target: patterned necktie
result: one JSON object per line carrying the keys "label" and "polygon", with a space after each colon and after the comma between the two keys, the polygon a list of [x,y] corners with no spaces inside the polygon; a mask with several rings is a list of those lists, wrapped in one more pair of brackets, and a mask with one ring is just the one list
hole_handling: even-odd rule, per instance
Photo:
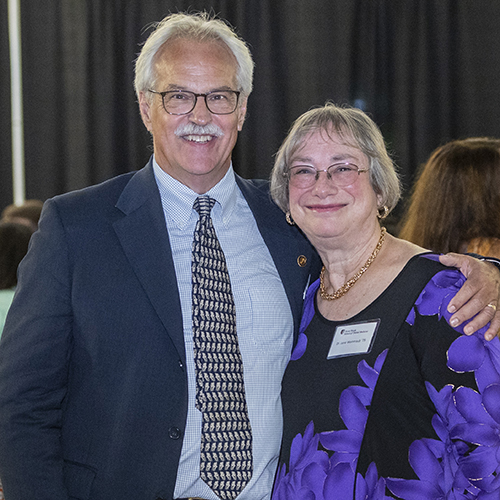
{"label": "patterned necktie", "polygon": [[192,267],[193,334],[196,377],[196,407],[202,414],[200,476],[222,500],[235,499],[252,477],[252,436],[245,395],[242,360],[238,343],[235,308],[226,261],[215,232],[210,215],[215,200],[205,196],[196,198],[193,207],[200,215],[194,233]]}

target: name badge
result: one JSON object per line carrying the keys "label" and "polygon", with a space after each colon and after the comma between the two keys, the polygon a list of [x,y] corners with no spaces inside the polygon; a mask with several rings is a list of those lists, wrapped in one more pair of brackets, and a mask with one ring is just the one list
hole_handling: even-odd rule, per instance
{"label": "name badge", "polygon": [[334,334],[333,339],[327,357],[329,359],[353,355],[369,353],[371,351],[376,334],[380,321],[380,319],[352,324],[345,324],[336,328]]}

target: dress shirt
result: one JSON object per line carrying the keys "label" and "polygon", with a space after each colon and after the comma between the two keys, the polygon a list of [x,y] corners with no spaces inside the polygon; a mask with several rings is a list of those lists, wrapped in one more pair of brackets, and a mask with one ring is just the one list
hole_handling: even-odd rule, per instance
{"label": "dress shirt", "polygon": [[[217,200],[211,213],[215,230],[225,255],[235,302],[238,340],[243,361],[245,390],[253,436],[253,477],[237,500],[269,500],[276,469],[282,434],[281,381],[290,355],[293,336],[293,318],[283,285],[268,249],[259,231],[251,210],[236,183],[234,171],[231,166],[224,178],[205,194]],[[195,407],[195,374],[192,332],[191,261],[193,235],[198,216],[192,207],[198,194],[163,171],[154,160],[153,167],[159,189],[172,251],[182,310],[188,381],[188,415],[174,494],[174,498],[199,497],[211,500],[218,500],[217,495],[199,478],[201,426],[202,415]]]}

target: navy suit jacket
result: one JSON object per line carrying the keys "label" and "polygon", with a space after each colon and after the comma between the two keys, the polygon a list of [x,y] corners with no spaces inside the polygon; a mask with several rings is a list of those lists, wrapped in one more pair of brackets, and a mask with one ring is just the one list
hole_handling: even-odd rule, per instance
{"label": "navy suit jacket", "polygon": [[[46,202],[38,231],[33,237],[28,254],[20,267],[19,284],[0,344],[0,472],[7,500],[153,500],[158,497],[172,499],[187,413],[187,381],[181,310],[174,267],[160,197],[150,162],[143,170],[117,177],[102,184],[57,197]],[[237,176],[237,182],[252,211],[284,285],[297,331],[302,308],[303,293],[311,274],[318,273],[318,258],[311,246],[296,228],[287,225],[283,213],[269,199],[267,181],[247,181]],[[302,267],[297,263],[302,254],[308,262]]]}

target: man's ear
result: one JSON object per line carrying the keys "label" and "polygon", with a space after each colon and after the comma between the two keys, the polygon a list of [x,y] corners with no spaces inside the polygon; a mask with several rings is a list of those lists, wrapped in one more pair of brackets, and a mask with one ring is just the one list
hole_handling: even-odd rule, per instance
{"label": "man's ear", "polygon": [[148,131],[152,132],[151,106],[144,92],[141,91],[139,94],[139,104],[141,117],[144,124]]}
{"label": "man's ear", "polygon": [[241,131],[245,120],[247,108],[247,105],[248,97],[245,97],[242,101],[237,110],[238,116],[238,131]]}

